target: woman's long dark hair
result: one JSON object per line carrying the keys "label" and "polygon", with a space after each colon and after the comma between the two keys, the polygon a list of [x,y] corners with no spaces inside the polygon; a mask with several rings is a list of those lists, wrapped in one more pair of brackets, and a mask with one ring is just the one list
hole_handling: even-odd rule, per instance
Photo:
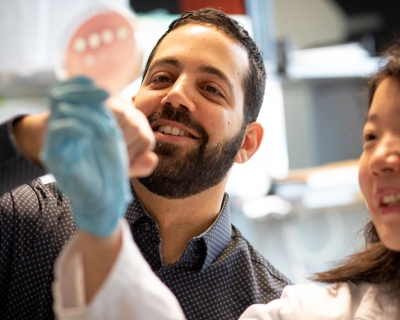
{"label": "woman's long dark hair", "polygon": [[[392,294],[399,295],[400,291],[400,252],[390,250],[384,246],[380,239],[374,224],[370,221],[365,227],[364,232],[366,243],[364,250],[350,256],[336,267],[328,271],[314,274],[310,279],[318,282],[329,283],[345,282],[349,281],[354,283],[367,282],[374,284],[385,284],[385,286]],[[370,77],[369,82],[369,106],[370,106],[377,88],[382,81],[389,77],[396,79],[400,82],[400,42],[384,52],[382,61],[384,64],[377,73]]]}

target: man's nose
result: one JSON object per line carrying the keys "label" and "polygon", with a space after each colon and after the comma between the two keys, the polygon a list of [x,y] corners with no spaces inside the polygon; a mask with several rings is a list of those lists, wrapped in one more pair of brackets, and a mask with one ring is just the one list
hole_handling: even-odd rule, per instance
{"label": "man's nose", "polygon": [[371,170],[374,175],[377,175],[389,173],[396,173],[400,172],[400,137],[396,139],[392,137],[390,138],[386,138],[382,140],[374,151],[371,160]]}
{"label": "man's nose", "polygon": [[170,89],[166,95],[161,101],[162,105],[170,105],[177,108],[183,107],[184,108],[191,112],[194,110],[195,106],[194,97],[195,99],[195,86],[191,84],[189,79],[183,76],[178,78],[175,82],[170,88]]}

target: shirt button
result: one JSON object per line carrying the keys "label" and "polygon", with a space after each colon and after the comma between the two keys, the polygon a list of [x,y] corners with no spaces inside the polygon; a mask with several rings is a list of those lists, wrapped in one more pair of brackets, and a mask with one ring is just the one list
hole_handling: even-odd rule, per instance
{"label": "shirt button", "polygon": [[149,222],[145,222],[144,225],[144,230],[149,231],[151,228],[151,226]]}

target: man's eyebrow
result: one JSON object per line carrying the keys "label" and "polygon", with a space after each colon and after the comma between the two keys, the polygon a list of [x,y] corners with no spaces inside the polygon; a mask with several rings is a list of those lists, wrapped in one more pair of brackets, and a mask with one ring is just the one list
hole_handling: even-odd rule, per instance
{"label": "man's eyebrow", "polygon": [[180,67],[180,63],[179,62],[176,58],[170,57],[164,57],[166,58],[162,58],[155,60],[154,59],[149,68],[149,71],[154,68],[159,66],[168,64],[178,68]]}
{"label": "man's eyebrow", "polygon": [[217,68],[213,66],[209,65],[204,65],[199,68],[200,73],[201,72],[202,72],[210,74],[215,75],[224,81],[228,86],[231,92],[233,91],[233,85],[226,74],[224,72]]}
{"label": "man's eyebrow", "polygon": [[[217,68],[211,65],[203,65],[197,70],[200,72],[206,73],[210,74],[215,75],[224,81],[228,86],[230,91],[233,92],[233,85],[229,79],[229,77],[224,72]],[[173,57],[164,57],[153,61],[150,67],[149,66],[149,71],[150,71],[155,68],[164,65],[171,65],[177,68],[181,67],[179,60]]]}

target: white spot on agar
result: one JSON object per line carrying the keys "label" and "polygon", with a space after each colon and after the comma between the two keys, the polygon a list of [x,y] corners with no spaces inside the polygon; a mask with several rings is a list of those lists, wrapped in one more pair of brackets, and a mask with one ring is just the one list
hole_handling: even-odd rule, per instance
{"label": "white spot on agar", "polygon": [[114,40],[114,33],[109,29],[104,29],[101,34],[103,43],[107,45],[111,44]]}
{"label": "white spot on agar", "polygon": [[122,26],[117,29],[117,36],[118,40],[122,41],[126,39],[127,39],[129,33],[128,29],[124,26]]}
{"label": "white spot on agar", "polygon": [[79,37],[75,39],[73,45],[74,50],[78,53],[81,53],[85,51],[87,47],[87,45],[85,39],[81,37]]}
{"label": "white spot on agar", "polygon": [[94,32],[95,33],[91,33],[88,37],[88,39],[89,47],[92,49],[96,49],[100,46],[101,40],[100,36],[99,34]]}
{"label": "white spot on agar", "polygon": [[89,54],[85,55],[83,62],[85,66],[86,67],[90,68],[95,66],[96,64],[96,60],[95,56],[91,55],[92,54]]}

